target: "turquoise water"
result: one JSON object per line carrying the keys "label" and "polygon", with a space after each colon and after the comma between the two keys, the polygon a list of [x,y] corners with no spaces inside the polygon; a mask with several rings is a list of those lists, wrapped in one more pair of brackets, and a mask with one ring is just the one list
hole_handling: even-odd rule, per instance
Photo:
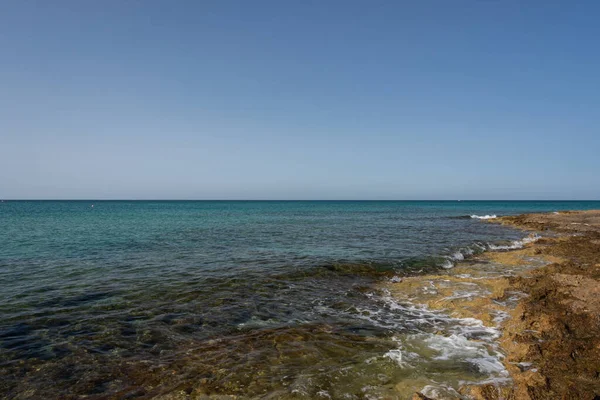
{"label": "turquoise water", "polygon": [[[255,399],[270,393],[280,397],[316,397],[321,390],[339,398],[378,384],[379,376],[399,367],[390,362],[365,363],[391,349],[393,334],[426,330],[411,311],[390,308],[371,288],[379,280],[407,274],[442,271],[458,250],[483,249],[489,244],[521,238],[524,233],[469,217],[576,209],[599,209],[600,202],[370,202],[300,201],[296,202],[178,201],[7,201],[0,203],[0,295],[0,393],[3,397],[74,398],[84,395],[100,398],[146,398],[168,393],[234,394]],[[342,393],[332,375],[348,370],[347,392]],[[439,329],[443,321],[432,321],[432,328]],[[349,382],[359,382],[362,388],[353,389]]]}

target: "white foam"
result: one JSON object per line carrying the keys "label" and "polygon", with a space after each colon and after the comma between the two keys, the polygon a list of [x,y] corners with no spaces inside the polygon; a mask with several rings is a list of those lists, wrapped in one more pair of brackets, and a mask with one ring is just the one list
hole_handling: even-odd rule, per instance
{"label": "white foam", "polygon": [[486,250],[486,246],[484,244],[480,243],[474,243],[474,246],[478,247],[480,251],[484,251]]}
{"label": "white foam", "polygon": [[501,336],[500,331],[495,327],[491,327],[485,326],[481,320],[474,318],[459,318],[455,319],[460,325],[454,327],[454,333],[458,333],[463,336],[470,338],[474,338],[475,337],[479,340],[484,340],[491,342],[495,340]]}
{"label": "white foam", "polygon": [[420,392],[424,395],[428,397],[436,400],[453,399],[462,397],[457,391],[450,387],[442,384],[438,384],[436,385],[426,385]]}
{"label": "white foam", "polygon": [[428,347],[439,353],[432,359],[440,360],[465,361],[476,366],[479,372],[486,374],[497,374],[504,375],[508,373],[500,361],[498,356],[489,352],[484,343],[477,341],[468,339],[462,335],[456,334],[449,335],[451,336],[432,335],[424,340]]}
{"label": "white foam", "polygon": [[540,239],[542,237],[536,234],[532,234],[520,240],[513,241],[507,245],[500,245],[488,244],[489,250],[510,250],[519,249],[523,248],[526,244],[532,243]]}
{"label": "white foam", "polygon": [[495,312],[495,316],[492,321],[498,325],[502,324],[504,321],[508,320],[510,316],[507,312],[498,310]]}
{"label": "white foam", "polygon": [[455,291],[453,295],[442,298],[446,301],[461,299],[470,299],[480,294],[476,292],[456,291]]}
{"label": "white foam", "polygon": [[[451,255],[445,256],[445,261],[440,265],[442,268],[449,269],[454,267],[456,262],[460,261],[464,261],[468,256],[472,256],[475,252],[474,248],[468,247],[464,247],[466,248],[461,248],[453,252]],[[480,250],[485,250],[485,247],[479,244],[475,243],[474,245],[480,248]]]}
{"label": "white foam", "polygon": [[486,215],[482,216],[474,215],[469,216],[474,219],[484,219],[482,220],[491,219],[497,218],[497,215],[493,214],[494,215]]}
{"label": "white foam", "polygon": [[449,256],[446,256],[446,260],[440,265],[442,268],[449,269],[454,267],[456,261],[461,261],[465,260],[465,256],[473,255],[474,251],[475,250],[468,248],[461,248],[460,250],[456,251]]}
{"label": "white foam", "polygon": [[413,366],[407,361],[413,360],[419,358],[419,355],[413,352],[410,352],[405,349],[401,343],[401,340],[394,336],[393,340],[398,343],[398,348],[390,350],[384,354],[384,357],[388,358],[394,361],[399,366],[403,368],[409,368]]}
{"label": "white foam", "polygon": [[522,368],[529,368],[533,365],[532,362],[520,362],[516,364],[518,365],[518,366]]}
{"label": "white foam", "polygon": [[501,354],[495,351],[496,341],[500,336],[500,332],[497,328],[485,326],[481,320],[474,318],[455,318],[445,315],[441,312],[431,310],[424,306],[406,305],[401,305],[387,292],[383,299],[391,309],[400,309],[413,315],[413,322],[419,320],[426,324],[435,326],[441,324],[440,329],[444,324],[449,335],[444,335],[428,333],[420,333],[409,335],[405,343],[408,347],[403,346],[399,341],[398,347],[385,353],[385,357],[392,359],[402,368],[411,365],[406,360],[415,360],[422,357],[412,351],[412,346],[408,342],[422,343],[437,353],[431,359],[440,360],[465,361],[476,366],[480,372],[484,374],[505,376],[507,372],[500,361]]}
{"label": "white foam", "polygon": [[392,349],[385,353],[384,356],[385,357],[389,358],[394,361],[401,367],[405,368],[408,365],[403,361],[402,352],[400,349]]}

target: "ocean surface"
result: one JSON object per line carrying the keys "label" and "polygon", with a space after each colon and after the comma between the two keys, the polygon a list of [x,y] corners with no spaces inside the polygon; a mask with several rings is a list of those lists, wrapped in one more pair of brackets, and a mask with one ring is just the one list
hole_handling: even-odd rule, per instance
{"label": "ocean surface", "polygon": [[441,385],[455,375],[466,376],[473,381],[488,379],[493,368],[485,364],[486,351],[477,349],[481,357],[464,356],[460,348],[449,352],[443,343],[422,340],[423,354],[432,353],[430,366],[419,371],[403,366],[397,335],[435,335],[455,338],[457,326],[473,326],[413,307],[396,304],[377,288],[378,282],[427,273],[441,273],[474,253],[511,246],[526,233],[486,222],[477,217],[575,209],[599,209],[600,202],[389,201],[3,201],[0,206],[0,398],[151,398],[167,394],[173,399],[207,395],[236,395],[242,398],[379,398],[386,385],[426,374]]}

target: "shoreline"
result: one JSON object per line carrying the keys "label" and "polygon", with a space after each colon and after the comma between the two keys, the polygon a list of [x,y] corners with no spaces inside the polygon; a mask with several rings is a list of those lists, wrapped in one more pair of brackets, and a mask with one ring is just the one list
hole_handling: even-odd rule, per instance
{"label": "shoreline", "polygon": [[547,265],[510,279],[511,286],[526,293],[527,297],[521,300],[503,328],[502,346],[507,353],[506,361],[515,384],[512,391],[516,399],[542,399],[546,398],[593,399],[600,395],[600,211],[570,211],[547,214],[528,214],[512,217],[499,218],[497,222],[525,229],[557,233],[557,237],[541,239],[531,246],[534,255],[552,261]]}
{"label": "shoreline", "polygon": [[[505,247],[469,257],[444,273],[404,278],[401,282],[383,284],[395,301],[415,303],[429,310],[443,312],[454,318],[480,321],[485,329],[496,331],[497,335],[490,340],[466,337],[468,346],[483,344],[490,354],[503,364],[504,370],[482,365],[479,369],[489,368],[492,379],[475,382],[463,381],[456,389],[440,390],[426,384],[416,391],[412,399],[452,399],[469,398],[481,400],[510,399],[523,400],[556,399],[593,399],[600,394],[600,211],[569,211],[544,214],[529,214],[485,219],[485,223],[499,223],[530,232],[519,248]],[[415,387],[420,381],[415,381],[413,386],[404,386],[404,390]],[[447,338],[447,333],[440,333],[440,339]]]}
{"label": "shoreline", "polygon": [[[586,307],[595,300],[598,277],[579,272],[582,263],[599,266],[600,221],[591,221],[589,213],[563,213],[497,218],[487,208],[479,215],[437,216],[421,215],[408,227],[432,220],[437,231],[423,228],[423,235],[400,235],[435,242],[440,251],[402,261],[395,269],[388,263],[311,264],[309,268],[281,269],[268,274],[208,280],[177,281],[150,289],[127,285],[127,297],[120,298],[113,292],[98,292],[93,284],[84,292],[55,291],[53,297],[22,303],[41,314],[11,317],[0,343],[13,352],[3,352],[0,391],[16,398],[96,398],[217,399],[300,398],[424,400],[519,399],[594,399],[600,367],[596,366],[599,331],[587,336],[590,314]],[[99,316],[98,322],[86,323],[89,312]],[[279,310],[289,310],[287,323]],[[565,298],[562,287],[574,290]],[[564,299],[576,312],[565,310]],[[389,236],[381,239],[389,247]],[[397,221],[389,226],[398,229]]]}

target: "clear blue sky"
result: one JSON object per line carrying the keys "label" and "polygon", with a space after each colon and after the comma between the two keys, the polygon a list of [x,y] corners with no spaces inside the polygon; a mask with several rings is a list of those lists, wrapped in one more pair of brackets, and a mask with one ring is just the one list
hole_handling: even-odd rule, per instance
{"label": "clear blue sky", "polygon": [[281,199],[600,199],[600,2],[596,1],[240,1],[47,1],[9,0],[0,3],[0,198]]}

